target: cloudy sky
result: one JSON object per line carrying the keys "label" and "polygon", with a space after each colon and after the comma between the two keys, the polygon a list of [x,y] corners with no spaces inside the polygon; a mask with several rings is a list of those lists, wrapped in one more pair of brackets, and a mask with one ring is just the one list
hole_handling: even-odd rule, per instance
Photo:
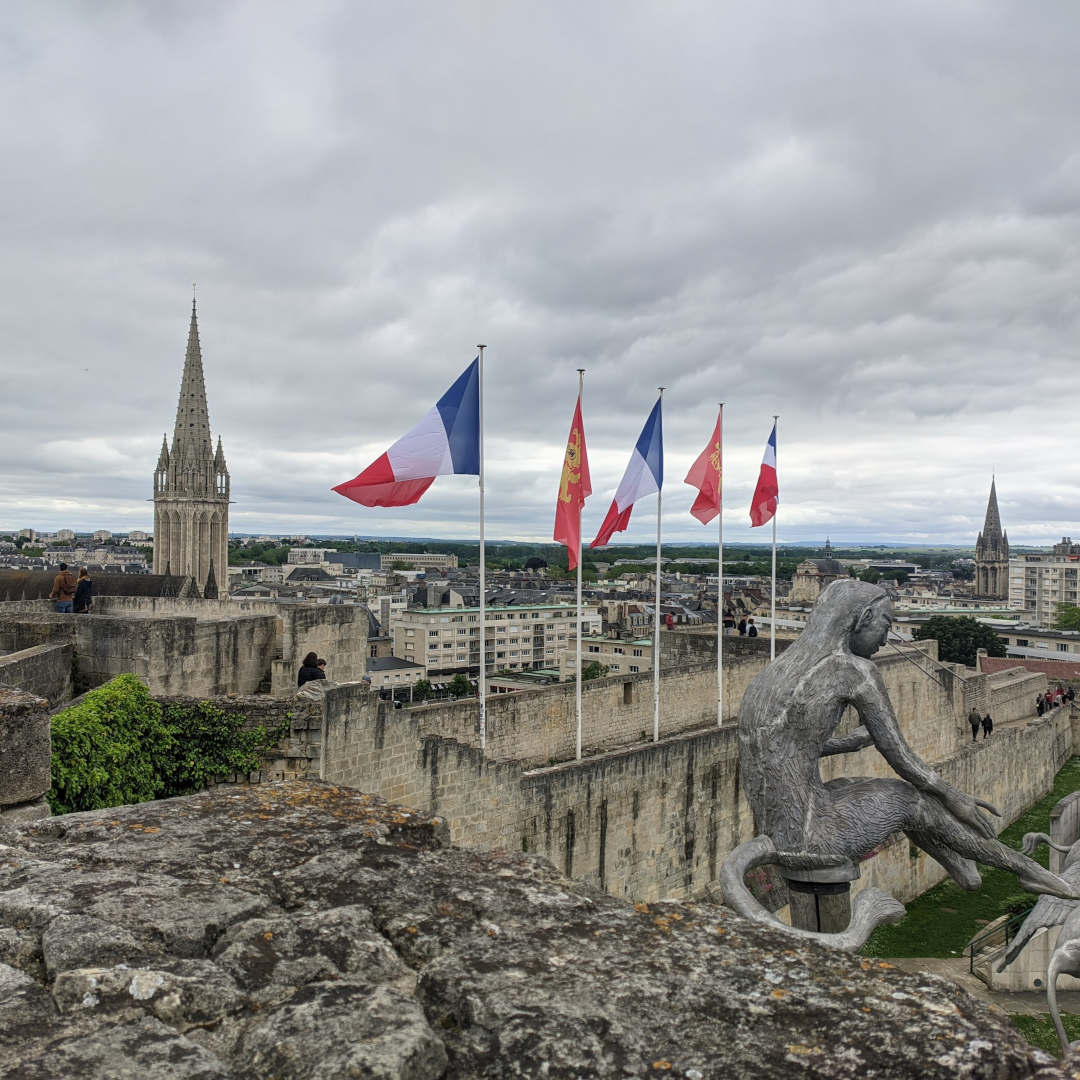
{"label": "cloudy sky", "polygon": [[[367,510],[332,494],[420,418],[486,342],[488,536],[548,539],[579,366],[586,368],[584,410],[594,489],[583,528],[590,537],[600,523],[659,384],[665,385],[665,537],[692,541],[715,535],[687,514],[693,492],[681,481],[725,400],[725,537],[760,540],[746,513],[772,414],[779,413],[780,539],[974,542],[994,470],[1009,538],[1033,544],[1080,532],[1077,388],[1080,377],[1080,4],[956,0],[618,3],[188,2],[7,5],[0,8],[2,369],[0,407],[0,526],[150,528],[151,475],[163,431],[171,435],[195,281],[212,428],[222,435],[233,482],[232,530],[476,536],[476,480],[444,477],[408,511]],[[626,539],[645,542],[655,534],[654,499],[637,510]]]}

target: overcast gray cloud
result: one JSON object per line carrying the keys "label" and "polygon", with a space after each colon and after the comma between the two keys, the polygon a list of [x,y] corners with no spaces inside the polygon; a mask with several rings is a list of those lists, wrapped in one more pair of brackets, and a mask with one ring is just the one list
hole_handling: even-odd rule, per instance
{"label": "overcast gray cloud", "polygon": [[[992,469],[1011,540],[1036,543],[1080,532],[1075,412],[1080,314],[1080,8],[1075,3],[913,2],[502,4],[255,3],[9,5],[0,12],[3,247],[0,251],[4,393],[0,399],[0,526],[149,528],[152,466],[176,408],[192,280],[196,282],[212,428],[222,436],[233,479],[233,530],[475,536],[476,480],[444,477],[408,511],[367,511],[328,490],[362,469],[430,407],[485,341],[489,536],[548,538],[579,365],[586,368],[585,419],[595,493],[586,510],[585,532],[598,526],[660,383],[665,391],[665,535],[675,540],[712,537],[687,514],[693,492],[680,482],[725,400],[726,536],[766,539],[748,526],[747,507],[773,412],[780,414],[780,538],[971,542],[981,523]],[[653,506],[642,506],[625,538],[644,542],[654,534]]]}

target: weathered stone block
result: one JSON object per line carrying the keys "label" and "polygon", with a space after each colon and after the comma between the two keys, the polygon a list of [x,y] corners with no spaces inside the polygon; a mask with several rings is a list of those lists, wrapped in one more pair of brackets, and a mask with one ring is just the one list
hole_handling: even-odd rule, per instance
{"label": "weathered stone block", "polygon": [[51,787],[51,738],[47,701],[28,692],[0,686],[0,806],[37,801]]}

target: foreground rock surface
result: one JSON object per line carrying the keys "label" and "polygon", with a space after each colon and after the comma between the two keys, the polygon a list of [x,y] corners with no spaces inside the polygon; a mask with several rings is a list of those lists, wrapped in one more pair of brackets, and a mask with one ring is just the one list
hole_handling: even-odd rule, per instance
{"label": "foreground rock surface", "polygon": [[542,859],[516,854],[467,852],[447,847],[441,823],[352,790],[291,782],[0,827],[0,1078],[95,1077],[184,1080],[366,1077],[399,1080],[487,1077],[886,1077],[1055,1078],[1080,1074],[1028,1046],[1004,1018],[938,977],[903,974],[884,963],[837,954],[763,930],[716,906],[675,903],[631,906],[564,878]]}

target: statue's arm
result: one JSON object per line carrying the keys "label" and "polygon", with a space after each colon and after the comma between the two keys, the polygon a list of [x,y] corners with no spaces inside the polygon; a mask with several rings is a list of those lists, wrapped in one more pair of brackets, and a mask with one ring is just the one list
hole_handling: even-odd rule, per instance
{"label": "statue's arm", "polygon": [[941,777],[914,752],[903,737],[891,706],[885,686],[871,661],[860,664],[852,701],[873,743],[897,774],[922,792],[940,798],[951,790]]}
{"label": "statue's arm", "polygon": [[849,735],[828,740],[822,749],[820,756],[829,756],[838,754],[855,752],[870,746],[874,745],[874,739],[865,726],[859,726]]}
{"label": "statue's arm", "polygon": [[986,810],[1000,817],[1000,812],[990,804],[965,793],[947,783],[908,746],[900,731],[881,677],[870,661],[861,661],[858,687],[852,701],[878,749],[896,772],[921,792],[937,800],[958,820],[985,838],[995,839],[996,831],[992,823],[980,810]]}

